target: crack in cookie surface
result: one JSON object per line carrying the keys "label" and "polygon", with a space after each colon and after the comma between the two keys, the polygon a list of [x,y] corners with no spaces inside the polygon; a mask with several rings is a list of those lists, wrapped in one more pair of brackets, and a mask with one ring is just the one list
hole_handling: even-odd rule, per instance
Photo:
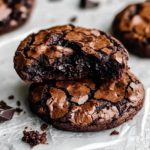
{"label": "crack in cookie surface", "polygon": [[[117,120],[122,118],[126,114],[133,115],[129,113],[133,109],[137,110],[142,107],[144,100],[145,92],[144,94],[144,89],[142,85],[138,79],[132,74],[129,72],[124,75],[123,79],[114,83],[107,82],[107,81],[103,82],[99,82],[93,79],[82,79],[74,81],[55,81],[47,83],[47,88],[43,86],[43,90],[38,84],[32,84],[29,95],[29,100],[32,110],[39,116],[43,118],[52,124],[58,123],[63,124],[69,124],[70,127],[76,127],[78,128],[103,124],[107,123],[111,123]],[[35,99],[33,95],[33,91],[35,92],[40,90],[35,89],[38,87],[42,92],[37,93],[43,93],[43,97],[40,101]],[[41,108],[46,111],[41,114]],[[43,92],[44,87],[47,91]]]}
{"label": "crack in cookie surface", "polygon": [[[72,25],[66,25],[64,26],[60,26],[41,31],[39,33],[29,36],[23,41],[21,43],[16,52],[14,60],[14,65],[17,72],[21,78],[27,82],[41,82],[45,80],[56,79],[56,80],[75,79],[81,78],[89,76],[99,76],[99,78],[107,80],[113,82],[121,78],[123,74],[127,71],[128,67],[127,68],[128,53],[121,43],[112,37],[101,31],[88,29],[79,27],[76,27]],[[24,64],[20,65],[21,59],[24,59]],[[32,43],[28,44],[31,39],[32,39]],[[44,72],[44,75],[41,74]]]}

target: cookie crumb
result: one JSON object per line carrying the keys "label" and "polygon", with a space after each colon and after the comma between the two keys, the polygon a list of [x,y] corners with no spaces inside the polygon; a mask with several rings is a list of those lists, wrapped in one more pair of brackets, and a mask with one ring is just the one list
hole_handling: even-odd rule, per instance
{"label": "cookie crumb", "polygon": [[27,125],[24,129],[28,129]]}
{"label": "cookie crumb", "polygon": [[33,147],[40,144],[46,144],[47,138],[46,139],[47,133],[45,132],[41,134],[37,131],[30,131],[28,132],[24,130],[23,132],[24,136],[23,135],[22,141],[26,142],[26,143],[30,144],[31,147]]}
{"label": "cookie crumb", "polygon": [[11,95],[7,98],[10,100],[14,99],[14,97],[15,96]]}
{"label": "cookie crumb", "polygon": [[6,136],[6,134],[2,135],[5,136]]}
{"label": "cookie crumb", "polygon": [[119,135],[119,132],[115,130],[109,135]]}
{"label": "cookie crumb", "polygon": [[49,125],[48,125],[45,123],[44,122],[41,126],[41,130],[44,131],[48,129],[49,129]]}
{"label": "cookie crumb", "polygon": [[20,108],[16,108],[15,110],[18,114],[19,116],[20,114],[20,113],[24,110]]}
{"label": "cookie crumb", "polygon": [[25,110],[24,113],[25,114],[26,114]]}
{"label": "cookie crumb", "polygon": [[71,18],[70,21],[71,22],[75,22],[77,19],[77,17],[75,16]]}
{"label": "cookie crumb", "polygon": [[21,106],[21,102],[19,101],[17,101],[17,105],[18,107]]}

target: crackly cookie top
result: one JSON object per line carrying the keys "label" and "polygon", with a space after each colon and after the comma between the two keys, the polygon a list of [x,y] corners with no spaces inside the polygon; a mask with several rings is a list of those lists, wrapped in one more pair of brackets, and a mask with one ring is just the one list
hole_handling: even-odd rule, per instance
{"label": "crackly cookie top", "polygon": [[63,26],[59,26],[55,27],[45,30],[43,30],[36,34],[33,34],[29,36],[23,41],[21,43],[16,53],[15,60],[15,68],[18,70],[23,68],[23,66],[28,66],[32,63],[42,55],[43,55],[47,56],[49,60],[49,64],[53,64],[55,62],[56,58],[61,58],[65,56],[72,55],[75,53],[81,52],[81,53],[94,55],[98,58],[102,58],[102,54],[107,54],[105,55],[111,56],[111,59],[115,59],[120,64],[125,62],[128,58],[128,53],[121,43],[112,37],[101,31],[83,28],[81,27],[76,27],[72,25],[65,25]]}
{"label": "crackly cookie top", "polygon": [[149,41],[147,41],[150,37],[150,3],[148,2],[144,2],[146,3],[142,3],[134,4],[130,5],[127,7],[121,12],[117,15],[115,19],[117,24],[119,23],[119,30],[124,34],[125,38],[134,39],[136,39],[142,43],[146,43]]}
{"label": "crackly cookie top", "polygon": [[120,42],[114,38],[107,34],[101,31],[93,29],[88,29],[71,25],[65,25],[63,26],[58,26],[54,27],[44,30],[40,31],[36,34],[29,35],[26,39],[22,41],[17,50],[15,54],[14,61],[14,66],[19,76],[26,82],[32,82],[37,83],[46,81],[51,80],[71,80],[84,78],[89,76],[90,77],[97,76],[102,79],[109,80],[107,81],[113,82],[120,79],[123,75],[128,69],[127,63],[128,59],[128,52]]}
{"label": "crackly cookie top", "polygon": [[[142,85],[136,77],[129,72],[123,76],[122,80],[112,83],[104,81],[99,83],[97,80],[95,81],[91,79],[84,79],[73,81],[54,81],[47,84],[42,83],[40,84],[33,84],[30,89],[29,100],[32,105],[39,106],[37,112],[43,114],[48,111],[50,118],[55,119],[62,118],[69,115],[68,120],[77,125],[86,125],[92,123],[95,119],[101,118],[106,121],[111,119],[120,116],[122,112],[130,107],[135,107],[140,101],[144,99],[144,90]],[[37,92],[39,98],[37,98]],[[122,107],[122,103],[125,103]],[[42,113],[41,111],[42,108]]]}
{"label": "crackly cookie top", "polygon": [[27,19],[29,15],[30,10],[33,4],[33,1],[35,0],[0,0],[0,28],[8,26],[12,27],[16,26]]}

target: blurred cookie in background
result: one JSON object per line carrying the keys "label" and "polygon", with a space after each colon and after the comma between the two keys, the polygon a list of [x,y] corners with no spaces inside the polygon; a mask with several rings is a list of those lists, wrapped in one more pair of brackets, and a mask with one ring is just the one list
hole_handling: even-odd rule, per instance
{"label": "blurred cookie in background", "polygon": [[4,34],[5,33],[9,32],[21,26],[29,19],[32,9],[34,5],[35,0],[0,0],[0,35]]}
{"label": "blurred cookie in background", "polygon": [[150,3],[148,2],[143,2],[145,3],[132,4],[127,7],[118,14],[117,15],[113,23],[113,28],[114,34],[125,46],[128,50],[134,53],[139,56],[144,57],[150,57]]}

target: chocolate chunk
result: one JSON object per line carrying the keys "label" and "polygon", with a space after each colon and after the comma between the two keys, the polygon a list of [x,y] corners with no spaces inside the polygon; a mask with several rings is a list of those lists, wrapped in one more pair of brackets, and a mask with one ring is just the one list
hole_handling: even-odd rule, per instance
{"label": "chocolate chunk", "polygon": [[119,132],[115,130],[111,133],[109,134],[111,135],[119,135]]}
{"label": "chocolate chunk", "polygon": [[31,85],[29,92],[29,102],[31,110],[38,116],[51,125],[60,129],[74,131],[96,131],[114,128],[129,120],[135,116],[142,107],[144,102],[145,92],[143,86],[140,82],[134,75],[129,72],[126,72],[122,79],[113,83],[96,79],[90,79],[90,78],[67,81],[50,81],[43,83],[35,83]]}
{"label": "chocolate chunk", "polygon": [[10,100],[14,99],[14,97],[15,96],[11,95],[7,98]]}
{"label": "chocolate chunk", "polygon": [[75,22],[77,19],[76,15],[74,18],[73,16],[70,20],[71,22]]}
{"label": "chocolate chunk", "polygon": [[[14,61],[14,65],[17,72],[21,79],[27,82],[32,82],[36,83],[43,82],[47,80],[72,80],[81,78],[90,77],[98,78],[112,82],[114,82],[122,78],[124,74],[128,69],[127,63],[129,55],[127,51],[121,43],[117,40],[102,31],[97,30],[93,29],[88,29],[71,25],[66,25],[62,26],[58,26],[41,31],[36,34],[29,35],[26,39],[22,41],[15,54]],[[36,96],[39,98],[40,93],[37,92]]]}
{"label": "chocolate chunk", "polygon": [[150,3],[148,2],[144,2],[142,3],[132,4],[128,6],[118,14],[116,16],[113,23],[113,28],[114,34],[125,46],[129,51],[139,56],[144,57],[150,57]]}
{"label": "chocolate chunk", "polygon": [[23,132],[24,136],[23,135],[22,141],[26,142],[26,143],[30,144],[31,147],[33,147],[40,144],[46,144],[47,139],[46,136],[47,135],[46,132],[45,132],[41,134],[37,131],[30,131],[28,132],[24,130]]}
{"label": "chocolate chunk", "polygon": [[12,119],[12,118],[15,110],[11,107],[6,105],[8,104],[4,103],[6,102],[0,101],[0,122],[2,122],[7,121]]}
{"label": "chocolate chunk", "polygon": [[15,110],[18,114],[19,116],[20,114],[20,113],[24,110],[20,108],[16,108]]}
{"label": "chocolate chunk", "polygon": [[49,125],[44,123],[43,125],[42,123],[41,130],[44,131],[46,130],[49,129]]}
{"label": "chocolate chunk", "polygon": [[28,129],[27,125],[24,129]]}
{"label": "chocolate chunk", "polygon": [[17,101],[17,106],[21,106],[21,102],[19,101]]}
{"label": "chocolate chunk", "polygon": [[98,6],[99,4],[99,2],[95,2],[88,0],[81,0],[80,3],[80,7],[83,8],[93,8]]}

